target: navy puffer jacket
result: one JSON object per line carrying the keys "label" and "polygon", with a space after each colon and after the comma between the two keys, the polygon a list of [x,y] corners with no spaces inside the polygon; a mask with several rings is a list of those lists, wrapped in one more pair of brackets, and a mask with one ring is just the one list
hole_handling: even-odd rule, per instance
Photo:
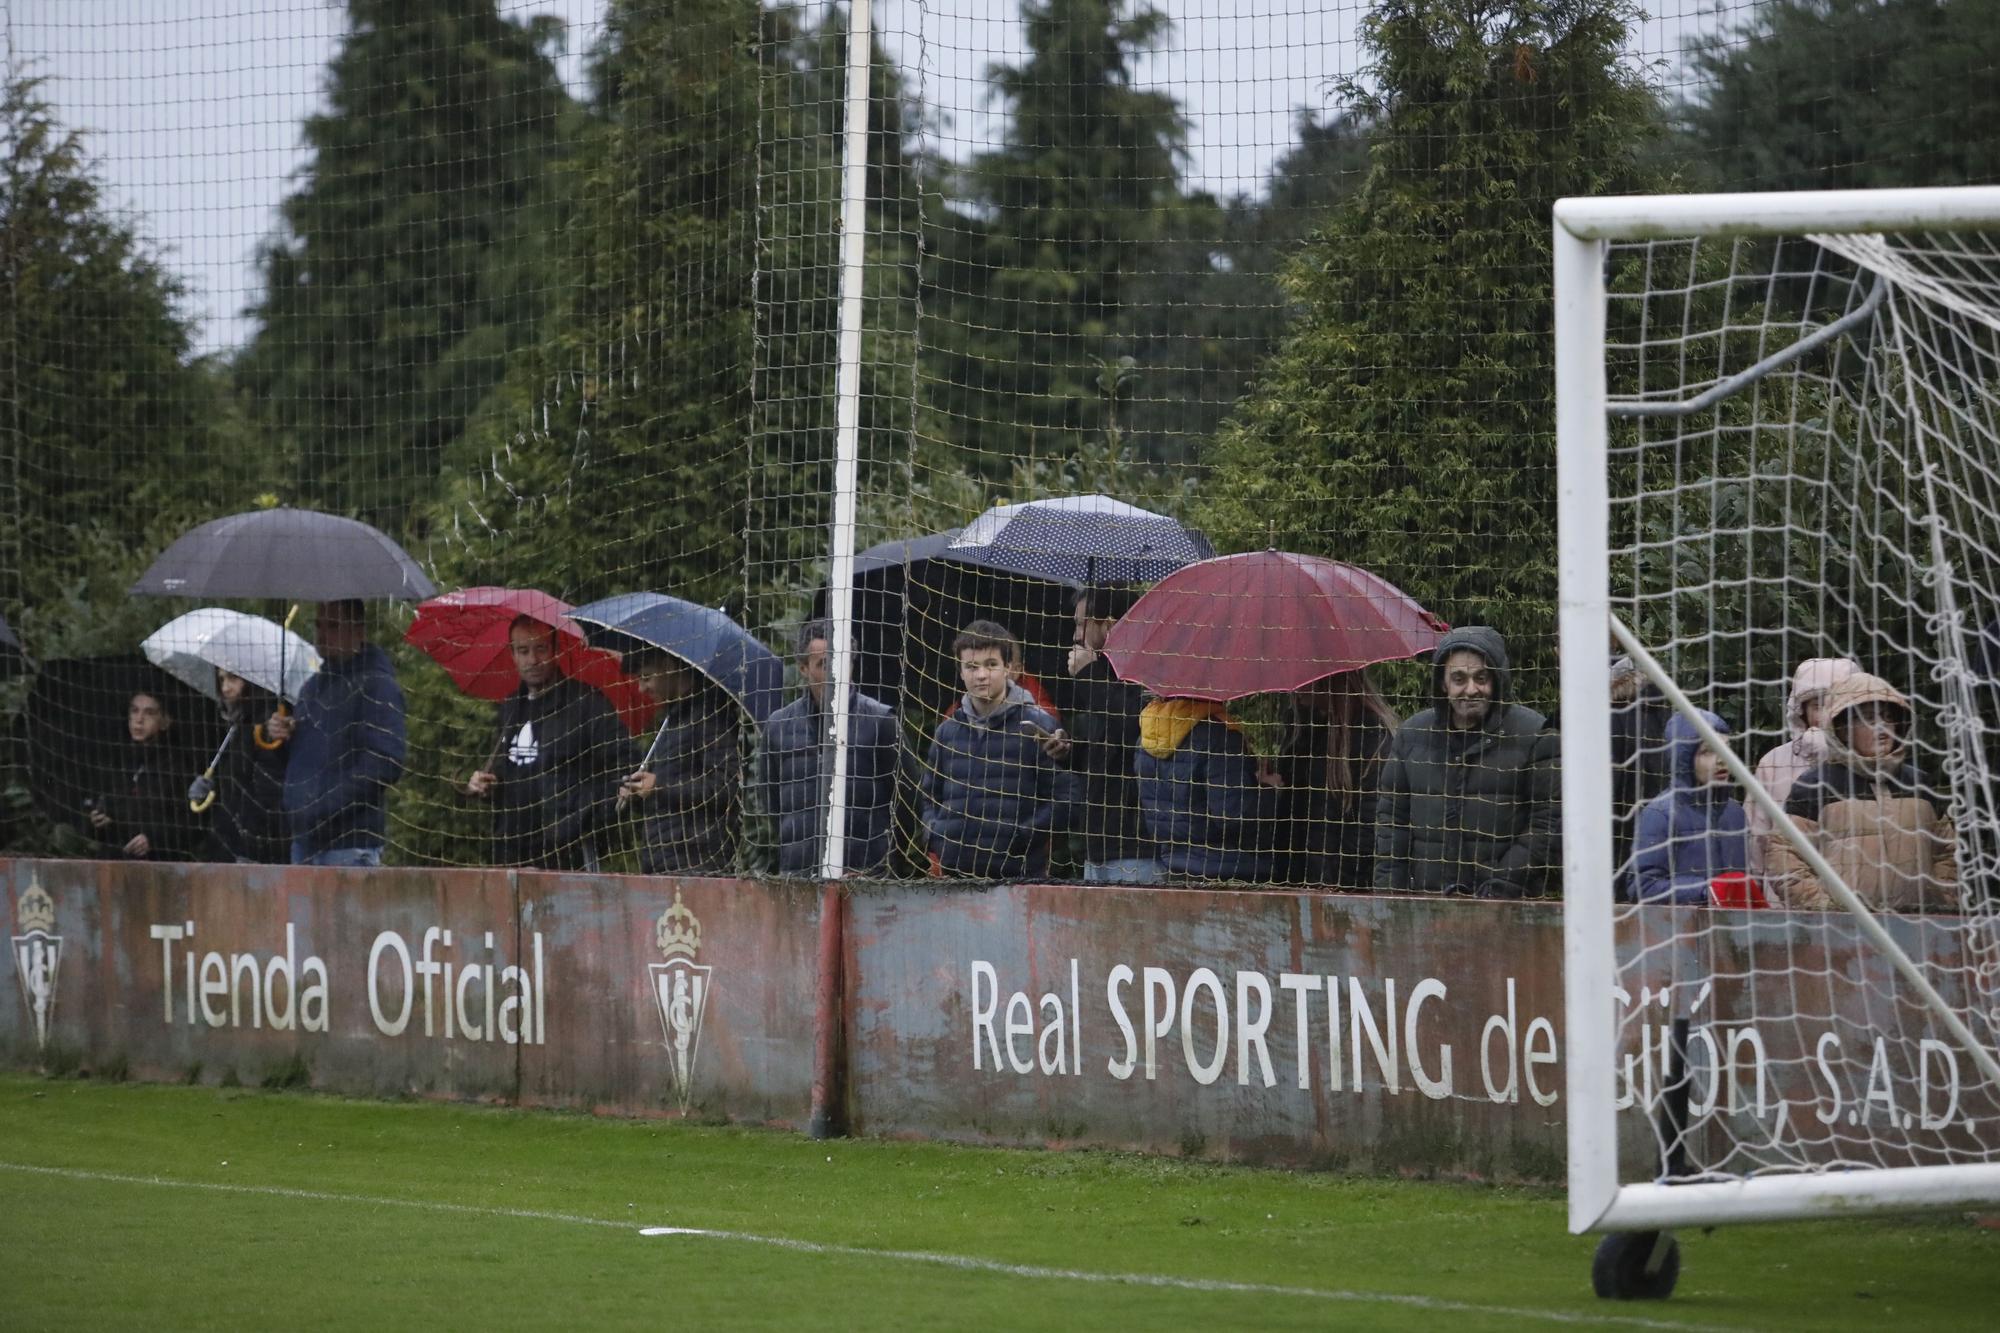
{"label": "navy puffer jacket", "polygon": [[[764,807],[777,821],[779,873],[790,876],[816,876],[822,863],[828,787],[833,763],[830,714],[807,692],[772,715],[765,727],[759,774]],[[889,706],[856,691],[850,708],[846,828],[843,862],[849,872],[880,873],[889,855],[897,781],[903,753],[897,721]]]}
{"label": "navy puffer jacket", "polygon": [[1155,858],[1173,874],[1210,879],[1249,880],[1267,878],[1270,866],[1261,827],[1269,817],[1268,797],[1257,780],[1255,763],[1241,734],[1225,720],[1221,707],[1183,700],[1155,700],[1140,714],[1141,747],[1135,762],[1142,811]]}
{"label": "navy puffer jacket", "polygon": [[1074,775],[1045,754],[1025,724],[1053,734],[1059,724],[1020,685],[1010,685],[1007,697],[987,718],[979,718],[965,700],[937,728],[924,778],[926,842],[946,873],[984,878],[1019,878],[1047,874],[1051,832],[1065,826],[1075,797]]}

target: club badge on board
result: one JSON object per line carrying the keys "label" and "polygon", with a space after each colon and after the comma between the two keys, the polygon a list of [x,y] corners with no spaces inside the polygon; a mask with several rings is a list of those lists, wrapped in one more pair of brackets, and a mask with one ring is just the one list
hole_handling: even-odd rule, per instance
{"label": "club badge on board", "polygon": [[54,1007],[57,978],[63,942],[62,937],[52,933],[56,924],[55,907],[52,898],[34,878],[16,903],[16,926],[22,933],[12,936],[12,944],[23,995],[33,1021],[38,1049],[46,1048]]}
{"label": "club badge on board", "polygon": [[691,1097],[692,1077],[698,1055],[700,1034],[714,968],[694,962],[701,944],[701,926],[696,916],[684,903],[677,888],[673,903],[657,921],[656,945],[666,961],[649,965],[681,1110],[685,1113]]}

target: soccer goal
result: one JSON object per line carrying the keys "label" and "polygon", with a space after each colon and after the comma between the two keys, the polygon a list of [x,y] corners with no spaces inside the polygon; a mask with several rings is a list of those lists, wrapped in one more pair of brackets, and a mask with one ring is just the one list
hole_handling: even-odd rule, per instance
{"label": "soccer goal", "polygon": [[1678,1266],[1672,1227],[2000,1202],[2000,776],[2000,344],[2000,188],[1563,200],[1555,209],[1569,1184],[1571,1230],[1608,1232],[1594,1275],[1601,1295],[1666,1295]]}

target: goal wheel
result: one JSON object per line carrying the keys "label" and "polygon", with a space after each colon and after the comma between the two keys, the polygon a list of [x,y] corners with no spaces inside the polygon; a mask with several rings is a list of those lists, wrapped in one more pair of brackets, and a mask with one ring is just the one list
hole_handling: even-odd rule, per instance
{"label": "goal wheel", "polygon": [[1678,1243],[1669,1232],[1649,1231],[1632,1233],[1615,1233],[1605,1236],[1597,1248],[1592,1265],[1592,1284],[1596,1295],[1602,1299],[1632,1300],[1637,1299],[1664,1300],[1675,1290],[1680,1268]]}

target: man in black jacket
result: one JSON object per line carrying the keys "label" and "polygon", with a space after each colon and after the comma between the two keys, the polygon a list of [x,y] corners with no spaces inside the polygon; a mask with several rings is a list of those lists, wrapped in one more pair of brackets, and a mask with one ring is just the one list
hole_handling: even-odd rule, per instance
{"label": "man in black jacket", "polygon": [[1378,789],[1374,880],[1378,889],[1508,898],[1541,895],[1560,861],[1559,738],[1540,713],[1509,700],[1511,672],[1503,638],[1492,628],[1473,625],[1446,633],[1434,652],[1432,682],[1435,705],[1402,723],[1391,742]]}
{"label": "man in black jacket", "polygon": [[[765,726],[758,771],[763,804],[777,822],[778,869],[785,876],[814,877],[821,872],[833,761],[833,718],[830,710],[829,631],[824,621],[813,621],[800,631],[797,665],[805,688],[798,699],[774,712]],[[857,689],[850,695],[843,869],[848,874],[882,874],[891,855],[899,779],[915,780],[892,709]]]}
{"label": "man in black jacket", "polygon": [[1139,742],[1139,720],[1145,701],[1143,688],[1119,680],[1102,654],[1109,632],[1137,600],[1134,589],[1114,586],[1092,586],[1078,595],[1074,607],[1075,631],[1067,668],[1075,681],[1065,715],[1071,739],[1070,767],[1082,782],[1083,802],[1080,818],[1084,842],[1084,878],[1086,882],[1142,884],[1158,883],[1165,870],[1155,859],[1142,823],[1135,766]]}
{"label": "man in black jacket", "polygon": [[510,627],[510,647],[522,684],[499,708],[499,743],[488,766],[474,773],[466,786],[468,795],[493,801],[497,864],[591,872],[599,867],[597,832],[610,821],[621,777],[635,762],[628,737],[609,704],[596,691],[561,675],[555,630],[525,615]]}

